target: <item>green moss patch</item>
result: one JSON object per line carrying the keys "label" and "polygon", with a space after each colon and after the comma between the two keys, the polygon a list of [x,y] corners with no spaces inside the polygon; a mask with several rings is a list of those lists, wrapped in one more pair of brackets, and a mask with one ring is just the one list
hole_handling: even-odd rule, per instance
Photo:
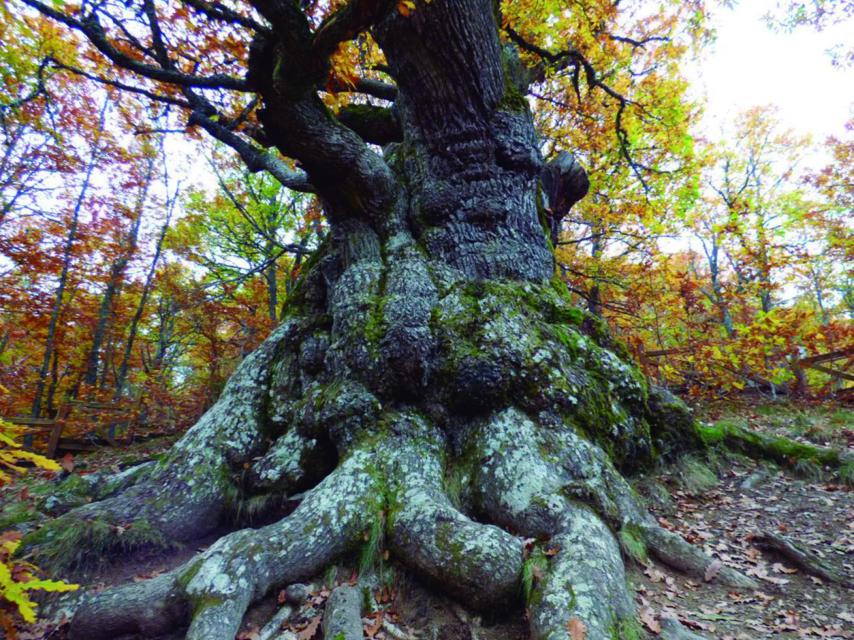
{"label": "green moss patch", "polygon": [[126,553],[146,547],[165,549],[174,548],[176,544],[165,539],[161,532],[143,518],[124,524],[114,524],[99,518],[89,520],[66,516],[48,522],[38,530],[24,537],[20,552],[33,555],[40,566],[57,572],[76,571],[94,565],[113,555]]}

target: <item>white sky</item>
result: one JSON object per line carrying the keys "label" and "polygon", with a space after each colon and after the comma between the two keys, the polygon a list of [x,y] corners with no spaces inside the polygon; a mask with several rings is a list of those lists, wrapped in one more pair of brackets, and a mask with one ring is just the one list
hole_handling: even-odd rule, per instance
{"label": "white sky", "polygon": [[845,122],[851,117],[854,104],[854,69],[834,68],[826,50],[836,44],[842,43],[849,46],[854,42],[854,21],[836,25],[819,33],[807,25],[789,33],[774,32],[767,27],[761,16],[774,8],[774,0],[741,0],[734,10],[719,9],[713,21],[717,28],[718,40],[705,54],[705,60],[694,69],[686,69],[692,84],[692,93],[699,97],[705,95],[707,103],[703,129],[711,135],[720,132],[721,124],[732,119],[734,114],[750,107],[769,103],[779,106],[782,123],[800,133],[810,133],[817,142],[829,135],[842,132]]}
{"label": "white sky", "polygon": [[[734,9],[718,9],[712,19],[718,35],[717,41],[704,52],[702,61],[688,65],[685,71],[691,83],[690,95],[698,101],[705,98],[706,103],[704,120],[698,132],[711,138],[720,137],[723,126],[731,122],[736,113],[758,105],[773,104],[779,107],[782,124],[801,134],[810,134],[817,143],[832,134],[841,134],[846,121],[854,115],[854,68],[842,69],[833,66],[826,49],[838,43],[849,45],[854,41],[854,21],[834,26],[820,33],[807,25],[789,33],[771,31],[761,17],[775,8],[776,0],[740,0]],[[205,159],[195,149],[187,156],[185,140],[171,139],[170,148],[184,150],[184,159],[173,171],[187,185],[216,190],[216,182]],[[826,158],[815,156],[807,164],[823,164]]]}

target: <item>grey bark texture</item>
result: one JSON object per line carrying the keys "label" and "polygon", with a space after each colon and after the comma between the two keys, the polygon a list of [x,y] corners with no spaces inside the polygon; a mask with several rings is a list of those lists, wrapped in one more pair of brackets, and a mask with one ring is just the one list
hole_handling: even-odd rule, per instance
{"label": "grey bark texture", "polygon": [[333,589],[326,603],[323,621],[323,630],[324,640],[363,640],[363,631],[361,617],[361,594],[358,588],[346,584]]}
{"label": "grey bark texture", "polygon": [[[55,559],[63,541],[85,550],[95,521],[101,528],[130,523],[160,539],[188,541],[226,525],[237,529],[182,566],[153,580],[86,595],[71,623],[71,637],[92,640],[136,633],[149,637],[184,625],[191,640],[233,640],[248,605],[283,585],[311,577],[329,564],[386,549],[396,562],[474,608],[494,611],[520,601],[539,547],[552,542],[560,550],[544,561],[543,578],[529,585],[530,630],[533,640],[563,638],[572,617],[584,622],[591,640],[637,637],[632,600],[626,586],[621,548],[628,538],[670,563],[700,576],[711,561],[682,539],[660,530],[621,475],[667,451],[699,444],[690,413],[678,400],[650,386],[598,319],[574,307],[563,283],[553,277],[553,260],[540,190],[543,165],[527,101],[507,76],[507,53],[500,45],[492,0],[433,0],[404,17],[392,2],[365,4],[372,33],[385,52],[397,89],[393,110],[400,135],[378,152],[322,106],[315,90],[325,71],[311,56],[328,47],[334,25],[313,37],[295,2],[253,2],[275,29],[253,42],[249,79],[264,99],[263,128],[281,151],[299,160],[324,204],[332,232],[287,298],[282,325],[241,364],[217,402],[164,459],[106,498],[69,512],[24,542],[38,556]],[[552,172],[552,216],[559,216],[578,190],[579,174],[571,163]],[[289,500],[300,504],[276,523],[252,529],[252,513],[271,514]],[[722,569],[720,579],[743,585],[750,582]],[[101,547],[128,548],[106,536]],[[525,537],[536,539],[534,552],[524,546]]]}

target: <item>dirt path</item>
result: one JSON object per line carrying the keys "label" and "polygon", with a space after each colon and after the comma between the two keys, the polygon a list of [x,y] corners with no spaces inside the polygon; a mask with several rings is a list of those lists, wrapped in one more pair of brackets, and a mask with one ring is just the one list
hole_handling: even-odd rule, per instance
{"label": "dirt path", "polygon": [[642,616],[654,630],[661,615],[674,614],[685,624],[711,638],[750,640],[756,638],[800,638],[805,637],[854,638],[854,599],[851,591],[807,574],[776,554],[761,552],[751,539],[757,532],[772,532],[780,534],[813,551],[832,566],[854,575],[854,493],[838,485],[806,482],[782,473],[765,471],[757,465],[736,463],[723,474],[718,487],[693,496],[678,488],[671,477],[672,503],[667,507],[660,502],[654,510],[661,522],[727,564],[757,578],[762,588],[754,592],[734,592],[709,584],[702,584],[668,572],[655,564],[632,572]]}

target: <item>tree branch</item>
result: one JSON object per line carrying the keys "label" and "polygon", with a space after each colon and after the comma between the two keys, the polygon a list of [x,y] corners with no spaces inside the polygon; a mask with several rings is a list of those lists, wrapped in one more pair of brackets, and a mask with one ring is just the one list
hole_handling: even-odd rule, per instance
{"label": "tree branch", "polygon": [[128,55],[112,45],[94,12],[80,20],[43,3],[39,0],[23,0],[24,3],[45,15],[81,33],[105,56],[116,65],[150,79],[181,86],[214,89],[227,89],[241,91],[251,91],[246,81],[223,74],[216,74],[209,76],[198,76],[145,63]]}
{"label": "tree branch", "polygon": [[652,42],[670,42],[670,38],[665,36],[649,36],[639,40],[624,36],[621,36],[608,33],[607,36],[610,40],[631,45],[633,49],[640,48],[645,48],[646,45]]}
{"label": "tree branch", "polygon": [[298,191],[311,193],[315,191],[305,172],[292,169],[281,160],[268,151],[257,148],[226,127],[195,110],[189,120],[189,125],[198,125],[214,137],[237,151],[249,170],[255,172],[266,170],[276,178],[283,186]]}
{"label": "tree branch", "polygon": [[546,67],[558,69],[573,67],[573,87],[579,100],[581,99],[579,84],[579,72],[583,71],[588,88],[601,90],[617,102],[618,106],[615,118],[615,128],[621,154],[642,186],[645,192],[649,192],[649,186],[639,169],[651,170],[636,162],[631,155],[629,135],[623,124],[623,117],[627,106],[638,104],[616,91],[602,80],[593,66],[583,54],[573,47],[558,53],[553,53],[528,41],[511,27],[506,25],[505,30],[512,42],[521,48],[540,57],[544,62],[542,68],[534,73],[533,81],[538,82],[544,80]]}
{"label": "tree branch", "polygon": [[206,2],[203,0],[180,0],[184,3],[200,12],[214,19],[231,24],[236,24],[265,35],[271,35],[272,31],[267,27],[261,24],[250,17],[241,14],[225,6],[218,2]]}
{"label": "tree branch", "polygon": [[66,71],[85,78],[94,82],[146,97],[152,100],[185,108],[191,108],[190,104],[186,101],[179,98],[161,95],[143,88],[131,85],[115,80],[111,80],[85,71],[61,62],[51,57],[44,59],[50,62],[53,67],[57,69]]}
{"label": "tree branch", "polygon": [[362,104],[351,104],[341,108],[337,117],[342,124],[354,131],[367,142],[383,146],[389,143],[402,141],[403,133],[399,122],[392,110],[384,107]]}
{"label": "tree branch", "polygon": [[325,58],[332,54],[337,48],[339,43],[351,40],[374,24],[396,5],[395,0],[352,0],[342,8],[327,18],[320,26],[312,38],[311,49],[315,54]]}

